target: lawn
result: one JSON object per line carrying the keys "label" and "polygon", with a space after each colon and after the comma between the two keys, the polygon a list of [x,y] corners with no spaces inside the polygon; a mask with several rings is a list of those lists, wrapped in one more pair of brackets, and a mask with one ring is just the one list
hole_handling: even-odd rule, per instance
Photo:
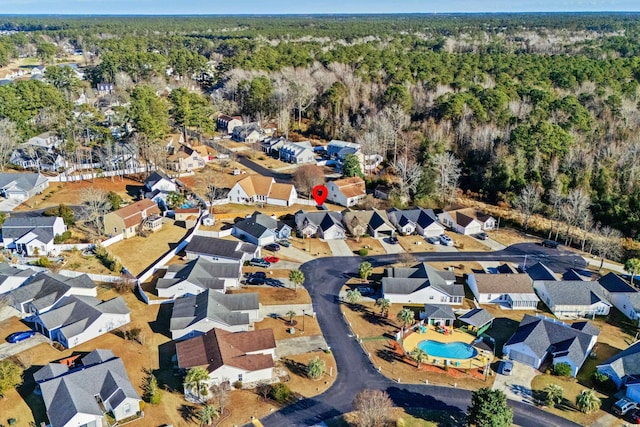
{"label": "lawn", "polygon": [[450,237],[454,240],[454,246],[460,251],[472,252],[476,252],[491,251],[491,249],[481,241],[471,236],[467,235],[463,235],[454,233],[449,233]]}
{"label": "lawn", "polygon": [[369,248],[368,256],[378,255],[382,255],[387,254],[383,247],[381,243],[377,240],[373,238],[368,237],[363,237],[357,241],[353,238],[347,238],[345,241],[349,247],[353,252],[356,252],[363,248]]}
{"label": "lawn", "polygon": [[399,242],[403,249],[407,252],[436,252],[436,246],[428,243],[422,236],[417,235],[413,235],[403,236],[399,235],[398,238]]}
{"label": "lawn", "polygon": [[108,251],[120,259],[123,265],[134,275],[138,275],[154,262],[171,249],[174,248],[187,232],[187,229],[174,225],[174,221],[165,218],[161,229],[145,237],[137,236],[118,242],[108,247]]}
{"label": "lawn", "polygon": [[244,293],[252,293],[254,292],[259,294],[259,300],[262,305],[304,304],[311,304],[311,299],[306,289],[302,287],[298,287],[297,292],[289,288],[259,285],[257,286],[244,286],[240,289],[234,289],[229,292],[233,294]]}
{"label": "lawn", "polygon": [[108,269],[94,256],[83,256],[82,251],[76,250],[78,251],[66,251],[62,253],[64,260],[63,269],[95,274],[110,275],[117,275]]}
{"label": "lawn", "polygon": [[538,242],[542,239],[536,237],[514,229],[505,227],[497,230],[488,232],[489,237],[497,242],[507,246],[518,243],[531,242]]}
{"label": "lawn", "polygon": [[272,329],[276,340],[280,340],[303,336],[309,336],[322,335],[322,332],[316,319],[307,312],[304,318],[304,332],[302,331],[303,321],[302,313],[300,312],[292,318],[295,323],[295,334],[290,334],[288,331],[290,327],[286,322],[289,320],[289,316],[284,316],[277,318],[271,318],[267,317],[263,320],[254,324],[255,330],[268,329]]}

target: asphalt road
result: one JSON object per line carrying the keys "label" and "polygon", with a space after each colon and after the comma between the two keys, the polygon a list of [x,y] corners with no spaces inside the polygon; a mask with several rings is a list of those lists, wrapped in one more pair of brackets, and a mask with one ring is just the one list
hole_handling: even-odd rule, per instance
{"label": "asphalt road", "polygon": [[[313,260],[301,266],[306,278],[305,287],[311,295],[315,312],[324,336],[336,359],[338,376],[333,386],[326,392],[318,396],[302,400],[268,416],[261,421],[267,427],[294,426],[310,426],[352,410],[352,402],[356,394],[365,388],[386,390],[396,406],[422,407],[464,413],[470,403],[471,391],[456,388],[414,384],[399,384],[386,378],[378,373],[354,338],[349,336],[349,332],[340,310],[339,302],[335,298],[346,279],[357,274],[358,268],[363,259],[359,257],[332,257]],[[524,265],[525,257],[528,265],[541,261],[558,273],[572,267],[580,268],[586,266],[586,261],[572,252],[560,249],[548,249],[535,244],[518,244],[497,252],[429,253],[414,254],[418,261],[508,261]],[[522,427],[576,426],[576,424],[521,402],[508,401],[514,411],[514,422]],[[384,255],[365,258],[377,267],[398,261],[398,255]]]}

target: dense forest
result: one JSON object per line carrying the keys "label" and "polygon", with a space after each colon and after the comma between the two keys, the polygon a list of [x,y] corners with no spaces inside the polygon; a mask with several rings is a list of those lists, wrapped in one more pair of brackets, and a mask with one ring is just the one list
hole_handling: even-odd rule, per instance
{"label": "dense forest", "polygon": [[[612,227],[637,240],[640,229],[640,97],[640,14],[496,14],[482,15],[313,16],[263,17],[216,16],[210,17],[0,17],[0,29],[11,33],[0,37],[0,65],[6,65],[18,57],[37,57],[44,63],[55,63],[63,45],[83,51],[87,87],[102,82],[115,82],[118,97],[126,107],[121,118],[134,124],[140,144],[152,152],[154,144],[169,130],[169,122],[209,130],[217,113],[239,114],[250,120],[275,121],[281,133],[295,132],[306,138],[352,140],[362,143],[365,153],[383,155],[385,169],[367,180],[393,183],[399,193],[396,202],[440,206],[451,201],[456,189],[487,202],[515,207],[526,213],[538,211],[586,231]],[[50,72],[46,83],[25,81],[0,87],[0,116],[10,121],[20,139],[56,123],[60,129],[80,135],[88,125],[76,123],[88,114],[74,114],[69,95],[82,91],[83,85],[59,72]],[[109,143],[109,133],[93,124],[93,143]],[[165,99],[157,94],[169,84],[182,89]]]}

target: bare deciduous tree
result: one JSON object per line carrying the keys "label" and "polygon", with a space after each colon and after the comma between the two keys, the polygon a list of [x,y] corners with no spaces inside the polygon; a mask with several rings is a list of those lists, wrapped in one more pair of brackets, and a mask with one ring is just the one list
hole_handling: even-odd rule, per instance
{"label": "bare deciduous tree", "polygon": [[222,415],[225,408],[228,404],[230,400],[229,393],[229,380],[224,380],[221,384],[217,385],[212,385],[209,390],[210,390],[210,402],[216,405]]}
{"label": "bare deciduous tree", "polygon": [[393,406],[390,397],[385,391],[377,390],[372,390],[366,389],[357,394],[353,402],[354,409],[357,413],[358,426],[365,427],[382,427],[387,425],[391,420],[390,413]]}
{"label": "bare deciduous tree", "polygon": [[16,147],[18,142],[18,135],[15,123],[8,119],[4,118],[0,120],[0,170],[4,171],[10,159],[12,153]]}
{"label": "bare deciduous tree", "polygon": [[312,189],[316,186],[325,183],[325,177],[321,167],[314,165],[303,165],[296,170],[293,175],[293,184],[310,198]]}
{"label": "bare deciduous tree", "polygon": [[401,106],[397,104],[392,105],[384,108],[382,112],[382,116],[387,123],[391,138],[393,145],[393,163],[397,164],[398,142],[400,139],[400,134],[405,127],[409,125],[410,119],[408,115]]}
{"label": "bare deciduous tree", "polygon": [[96,229],[99,235],[103,233],[102,218],[109,210],[110,205],[109,203],[108,194],[106,191],[90,187],[87,187],[80,190],[80,200],[85,207],[86,211],[86,220],[92,223]]}
{"label": "bare deciduous tree", "polygon": [[621,243],[622,233],[618,230],[605,225],[600,231],[598,236],[594,239],[593,245],[596,252],[601,258],[601,262],[599,270],[603,269],[604,259],[616,259],[620,257],[622,253],[622,248]]}
{"label": "bare deciduous tree", "polygon": [[525,217],[523,226],[526,231],[528,228],[528,223],[531,217],[540,207],[540,187],[529,183],[521,192],[517,199],[516,204],[517,209],[521,211]]}
{"label": "bare deciduous tree", "polygon": [[439,195],[443,207],[451,201],[457,188],[459,178],[461,173],[460,162],[452,152],[446,152],[448,153],[437,154],[434,156],[431,163],[436,173],[436,181],[435,185],[436,191]]}
{"label": "bare deciduous tree", "polygon": [[571,226],[578,226],[578,222],[584,212],[589,210],[591,203],[590,196],[580,189],[575,189],[568,194],[561,207],[561,214],[567,225],[565,240],[565,244],[571,244],[572,236],[570,232]]}
{"label": "bare deciduous tree", "polygon": [[404,160],[399,160],[395,167],[398,173],[399,183],[400,200],[408,200],[411,192],[415,192],[416,190],[423,172],[422,167],[412,160],[402,159]]}
{"label": "bare deciduous tree", "polygon": [[211,205],[219,196],[220,189],[224,188],[225,182],[223,175],[223,171],[211,166],[207,166],[201,173],[196,180],[199,187],[206,188],[205,198]]}

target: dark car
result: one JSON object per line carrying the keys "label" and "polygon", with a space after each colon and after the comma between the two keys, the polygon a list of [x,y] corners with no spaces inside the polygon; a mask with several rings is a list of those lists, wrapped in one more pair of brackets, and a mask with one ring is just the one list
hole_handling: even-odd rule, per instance
{"label": "dark car", "polygon": [[559,245],[560,244],[556,241],[548,239],[546,239],[542,241],[541,244],[543,247],[553,248],[557,248]]}
{"label": "dark car", "polygon": [[627,415],[628,420],[632,423],[635,424],[640,424],[640,409],[632,409]]}
{"label": "dark car", "polygon": [[247,282],[245,283],[252,285],[260,285],[265,283],[267,279],[259,277],[251,277],[245,281]]}
{"label": "dark car", "polygon": [[509,360],[505,361],[501,361],[499,365],[498,372],[500,374],[508,376],[511,375],[513,367],[513,362]]}
{"label": "dark car", "polygon": [[265,244],[264,249],[274,252],[275,252],[280,250],[280,246],[277,244],[273,243],[271,244],[266,245]]}
{"label": "dark car", "polygon": [[249,261],[249,265],[252,266],[254,266],[266,268],[270,267],[271,264],[263,259],[261,258],[253,258]]}
{"label": "dark car", "polygon": [[389,237],[389,243],[392,244],[398,244],[399,242],[398,238],[394,236],[390,236],[392,237]]}
{"label": "dark car", "polygon": [[474,237],[480,240],[487,240],[489,236],[488,235],[488,234],[484,232],[481,232],[476,234],[475,233]]}
{"label": "dark car", "polygon": [[12,334],[7,337],[7,341],[10,343],[17,343],[25,340],[34,336],[37,333],[34,331],[20,331],[22,332],[17,332]]}
{"label": "dark car", "polygon": [[264,272],[254,272],[249,275],[249,278],[266,279],[267,277],[266,273]]}

